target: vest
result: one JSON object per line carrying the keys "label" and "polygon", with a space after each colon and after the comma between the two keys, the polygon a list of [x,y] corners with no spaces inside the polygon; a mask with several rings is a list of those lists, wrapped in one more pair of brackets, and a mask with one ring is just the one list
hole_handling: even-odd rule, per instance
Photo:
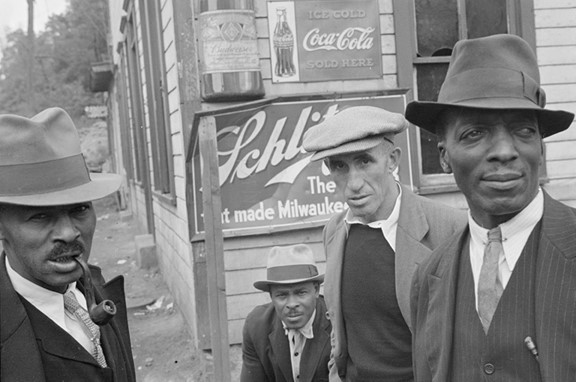
{"label": "vest", "polygon": [[342,309],[347,340],[350,364],[347,370],[347,377],[354,381],[404,381],[413,379],[411,352],[411,333],[402,315],[397,301],[395,283],[395,253],[386,240],[381,230],[358,224],[351,224],[344,254],[342,273]]}
{"label": "vest", "polygon": [[535,339],[534,308],[534,286],[536,271],[538,233],[540,229],[539,223],[532,232],[498,304],[487,335],[484,332],[476,310],[473,277],[469,257],[469,243],[465,245],[460,258],[457,286],[451,371],[451,380],[471,382],[489,381],[508,382],[541,382],[538,362],[526,347],[524,340],[528,335]]}

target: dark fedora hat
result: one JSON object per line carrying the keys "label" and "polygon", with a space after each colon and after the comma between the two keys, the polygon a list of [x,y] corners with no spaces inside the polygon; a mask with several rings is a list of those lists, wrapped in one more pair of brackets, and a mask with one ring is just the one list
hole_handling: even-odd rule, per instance
{"label": "dark fedora hat", "polygon": [[74,204],[100,199],[119,189],[121,182],[121,176],[114,174],[89,173],[81,149],[78,133],[70,116],[61,108],[49,108],[29,119],[24,117],[8,114],[0,115],[0,203],[34,206],[46,206]]}
{"label": "dark fedora hat", "polygon": [[317,267],[314,260],[314,255],[310,247],[304,244],[298,244],[287,246],[276,246],[271,249],[268,255],[267,262],[267,279],[258,281],[253,284],[255,288],[264,291],[269,291],[270,285],[280,285],[295,284],[304,282],[315,281],[322,283],[324,279],[324,274],[319,274]]}
{"label": "dark fedora hat", "polygon": [[540,77],[536,56],[526,41],[515,35],[501,34],[481,38],[459,41],[455,44],[445,81],[441,87],[437,102],[415,101],[408,104],[405,115],[410,122],[433,133],[436,133],[436,124],[440,113],[450,108],[503,109],[520,109],[533,110],[537,113],[542,136],[547,137],[567,129],[574,118],[574,114],[565,111],[544,109],[546,102],[545,92],[540,85]]}

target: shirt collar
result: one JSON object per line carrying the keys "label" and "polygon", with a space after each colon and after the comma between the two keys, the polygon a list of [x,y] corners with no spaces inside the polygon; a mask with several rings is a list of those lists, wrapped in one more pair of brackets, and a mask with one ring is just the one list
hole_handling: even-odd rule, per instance
{"label": "shirt collar", "polygon": [[[521,233],[534,227],[543,216],[543,193],[539,187],[536,197],[519,213],[511,219],[501,224],[502,238],[505,257],[509,265],[515,263],[514,259],[510,259],[510,251],[506,251],[506,242]],[[474,221],[468,210],[468,219],[472,241],[484,246],[488,243],[487,236],[488,230],[482,227]]]}
{"label": "shirt collar", "polygon": [[[8,276],[16,292],[23,297],[35,307],[51,319],[61,327],[65,327],[65,314],[63,294],[44,288],[28,280],[15,271],[11,266],[7,256],[5,256]],[[76,282],[73,282],[68,288],[76,288]]]}
{"label": "shirt collar", "polygon": [[282,320],[282,324],[285,331],[285,335],[289,335],[290,331],[295,332],[300,332],[304,337],[308,339],[312,339],[314,338],[313,329],[313,324],[316,314],[316,310],[314,310],[314,311],[307,323],[301,328],[299,329],[288,329],[285,323]]}
{"label": "shirt collar", "polygon": [[394,207],[390,215],[387,219],[378,220],[367,224],[363,222],[357,217],[354,216],[351,209],[348,209],[346,215],[344,219],[347,225],[346,226],[348,230],[351,224],[362,224],[367,225],[372,228],[379,228],[385,230],[387,230],[398,222],[400,209],[401,200],[402,192],[402,187],[396,182],[399,192],[395,202]]}

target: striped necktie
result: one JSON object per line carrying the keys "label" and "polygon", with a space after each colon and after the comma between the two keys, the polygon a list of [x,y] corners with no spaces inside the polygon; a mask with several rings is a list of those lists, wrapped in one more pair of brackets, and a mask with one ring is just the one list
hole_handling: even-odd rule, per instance
{"label": "striped necktie", "polygon": [[478,314],[486,335],[492,319],[497,307],[500,298],[503,292],[503,287],[501,281],[498,276],[498,265],[500,257],[503,251],[501,230],[499,226],[488,231],[488,243],[485,248],[483,260],[478,283]]}
{"label": "striped necktie", "polygon": [[81,307],[72,290],[68,290],[64,295],[64,301],[65,309],[76,317],[83,325],[89,335],[89,337],[94,346],[93,348],[92,355],[97,362],[103,368],[107,367],[107,365],[100,342],[100,329],[90,318],[88,313],[85,309]]}

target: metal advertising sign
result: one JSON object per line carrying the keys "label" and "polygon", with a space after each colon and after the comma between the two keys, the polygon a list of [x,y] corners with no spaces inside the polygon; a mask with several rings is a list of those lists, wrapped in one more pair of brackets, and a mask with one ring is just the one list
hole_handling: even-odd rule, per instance
{"label": "metal advertising sign", "polygon": [[[405,95],[398,95],[312,100],[299,100],[291,102],[273,102],[258,106],[238,109],[209,116],[215,120],[219,180],[222,205],[222,224],[224,232],[235,235],[254,233],[258,230],[271,230],[300,228],[304,225],[325,222],[334,214],[348,208],[337,196],[334,182],[330,181],[328,169],[322,162],[310,162],[311,154],[305,153],[302,147],[302,138],[305,131],[325,118],[336,113],[344,107],[356,105],[372,105],[402,114],[405,106]],[[193,137],[191,143],[192,193],[194,200],[194,236],[204,231],[203,217],[201,160],[198,137]]]}
{"label": "metal advertising sign", "polygon": [[272,74],[272,82],[303,82],[337,80],[379,78],[382,74],[379,9],[377,0],[344,1],[336,0],[317,0],[313,1],[268,1],[268,13]]}

